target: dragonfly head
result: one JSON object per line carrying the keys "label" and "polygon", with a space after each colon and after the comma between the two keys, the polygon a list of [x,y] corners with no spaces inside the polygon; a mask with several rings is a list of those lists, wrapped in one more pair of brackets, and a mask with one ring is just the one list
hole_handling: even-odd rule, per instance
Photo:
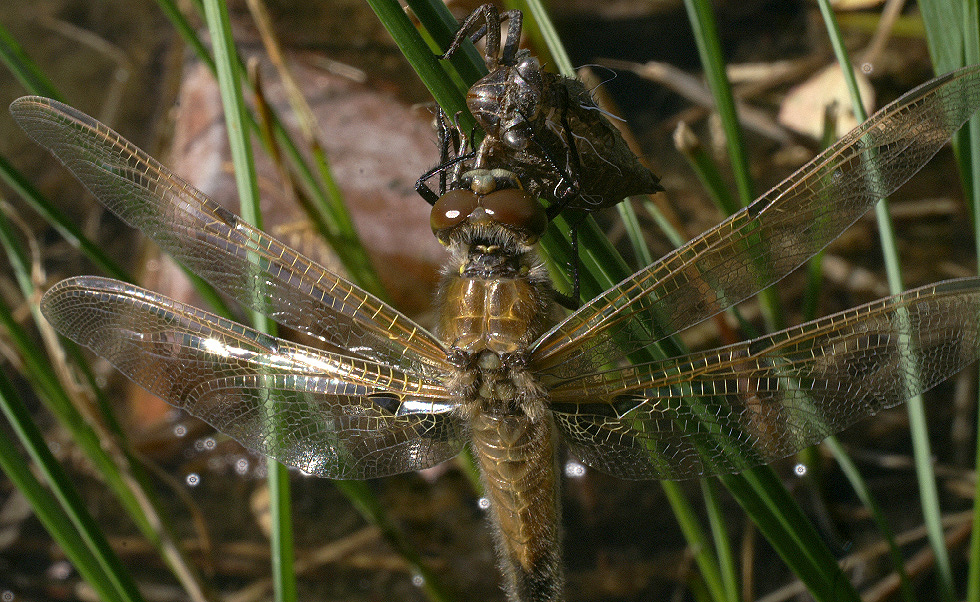
{"label": "dragonfly head", "polygon": [[517,178],[512,172],[502,169],[486,170],[480,169],[470,171],[463,175],[457,187],[440,197],[432,208],[430,222],[433,232],[443,245],[449,245],[454,237],[465,236],[467,244],[493,242],[479,240],[485,237],[495,239],[506,233],[511,237],[517,237],[522,244],[529,245],[536,243],[547,227],[548,220],[544,209],[536,199],[522,188]]}

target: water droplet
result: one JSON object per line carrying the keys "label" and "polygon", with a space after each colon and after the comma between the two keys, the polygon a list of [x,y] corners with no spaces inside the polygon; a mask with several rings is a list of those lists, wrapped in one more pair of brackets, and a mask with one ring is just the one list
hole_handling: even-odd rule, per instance
{"label": "water droplet", "polygon": [[185,480],[188,485],[192,487],[195,487],[200,484],[200,476],[196,473],[191,473],[186,476]]}
{"label": "water droplet", "polygon": [[178,424],[173,427],[173,432],[176,437],[184,437],[187,433],[187,427],[182,424]]}
{"label": "water droplet", "polygon": [[585,476],[586,472],[586,466],[575,460],[569,460],[564,467],[565,476],[569,478],[581,478]]}
{"label": "water droplet", "polygon": [[490,508],[490,501],[488,498],[482,497],[477,502],[480,509],[487,510]]}
{"label": "water droplet", "polygon": [[425,582],[424,578],[418,574],[412,574],[412,584],[417,587],[422,587]]}
{"label": "water droplet", "polygon": [[0,595],[0,599],[3,602],[11,602],[16,598],[13,592],[9,590],[4,590]]}
{"label": "water droplet", "polygon": [[795,465],[794,470],[795,474],[799,477],[805,476],[807,472],[807,467],[804,463],[799,463]]}
{"label": "water droplet", "polygon": [[208,450],[213,450],[216,446],[216,440],[212,437],[206,437],[203,441],[204,448]]}
{"label": "water droplet", "polygon": [[[51,579],[58,580],[64,580],[69,578],[72,574],[73,568],[69,561],[56,561],[47,569],[46,573]],[[13,594],[11,592],[11,599],[13,598]]]}
{"label": "water droplet", "polygon": [[235,470],[239,475],[243,475],[247,474],[249,467],[249,460],[245,458],[240,458],[235,464]]}

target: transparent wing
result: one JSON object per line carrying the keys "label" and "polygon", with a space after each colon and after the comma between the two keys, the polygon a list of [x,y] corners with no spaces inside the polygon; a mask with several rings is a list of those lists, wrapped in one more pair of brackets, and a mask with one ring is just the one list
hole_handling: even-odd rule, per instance
{"label": "transparent wing", "polygon": [[163,249],[195,273],[242,304],[264,314],[283,325],[305,333],[358,356],[422,374],[438,374],[446,353],[432,335],[385,303],[280,242],[242,221],[106,126],[67,105],[42,97],[23,97],[9,107],[16,121],[33,139],[53,153],[107,208],[157,242]]}
{"label": "transparent wing", "polygon": [[555,385],[550,392],[556,423],[575,455],[592,467],[627,479],[679,479],[712,474],[733,473],[789,455],[842,430],[858,420],[895,405],[938,384],[977,358],[980,342],[980,278],[943,281],[748,342],[667,360],[573,378]]}
{"label": "transparent wing", "polygon": [[59,332],[94,351],[143,388],[208,423],[253,450],[315,475],[346,479],[373,478],[429,467],[458,454],[466,438],[442,386],[376,363],[325,352],[279,339],[123,282],[95,277],[76,277],[57,283],[41,300],[43,314]]}
{"label": "transparent wing", "polygon": [[888,105],[776,187],[727,220],[592,300],[540,339],[534,347],[532,359],[537,369],[561,377],[590,372],[730,307],[784,277],[832,241],[879,200],[900,187],[927,162],[980,106],[980,66],[971,66],[930,81]]}

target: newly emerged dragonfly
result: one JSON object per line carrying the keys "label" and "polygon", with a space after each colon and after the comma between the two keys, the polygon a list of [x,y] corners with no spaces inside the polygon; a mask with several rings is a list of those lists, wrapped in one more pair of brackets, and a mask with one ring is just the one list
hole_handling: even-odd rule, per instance
{"label": "newly emerged dragonfly", "polygon": [[453,457],[469,442],[481,468],[509,598],[521,601],[563,600],[556,447],[561,440],[586,465],[628,479],[676,479],[735,472],[794,453],[864,418],[928,389],[976,359],[980,342],[980,278],[958,279],[927,286],[743,343],[660,360],[649,353],[658,341],[714,315],[777,281],[823,248],[874,204],[908,180],[980,106],[980,65],[931,80],[888,106],[750,206],[554,323],[551,287],[533,246],[547,223],[542,207],[505,171],[469,173],[433,207],[432,228],[451,253],[439,299],[437,331],[431,333],[383,302],[240,220],[101,123],[67,106],[41,97],[16,100],[10,110],[27,133],[57,156],[108,208],[149,236],[180,262],[244,305],[325,343],[322,350],[282,340],[126,283],[87,275],[56,283],[41,300],[43,313],[60,332],[99,354],[140,385],[255,450],[318,476],[359,480],[426,468]]}

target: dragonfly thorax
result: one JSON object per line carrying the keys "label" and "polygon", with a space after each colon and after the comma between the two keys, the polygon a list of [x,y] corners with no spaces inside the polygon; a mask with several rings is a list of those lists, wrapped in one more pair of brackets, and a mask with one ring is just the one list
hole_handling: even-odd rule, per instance
{"label": "dragonfly thorax", "polygon": [[545,331],[550,322],[553,294],[547,272],[537,255],[534,246],[547,225],[546,213],[536,199],[523,190],[513,173],[503,169],[474,170],[463,175],[456,188],[443,195],[433,207],[431,221],[433,231],[450,252],[437,300],[439,310],[438,335],[449,351],[449,363],[458,369],[447,386],[466,414],[518,414],[539,417],[543,412],[543,395],[528,371],[526,357],[530,344]]}

